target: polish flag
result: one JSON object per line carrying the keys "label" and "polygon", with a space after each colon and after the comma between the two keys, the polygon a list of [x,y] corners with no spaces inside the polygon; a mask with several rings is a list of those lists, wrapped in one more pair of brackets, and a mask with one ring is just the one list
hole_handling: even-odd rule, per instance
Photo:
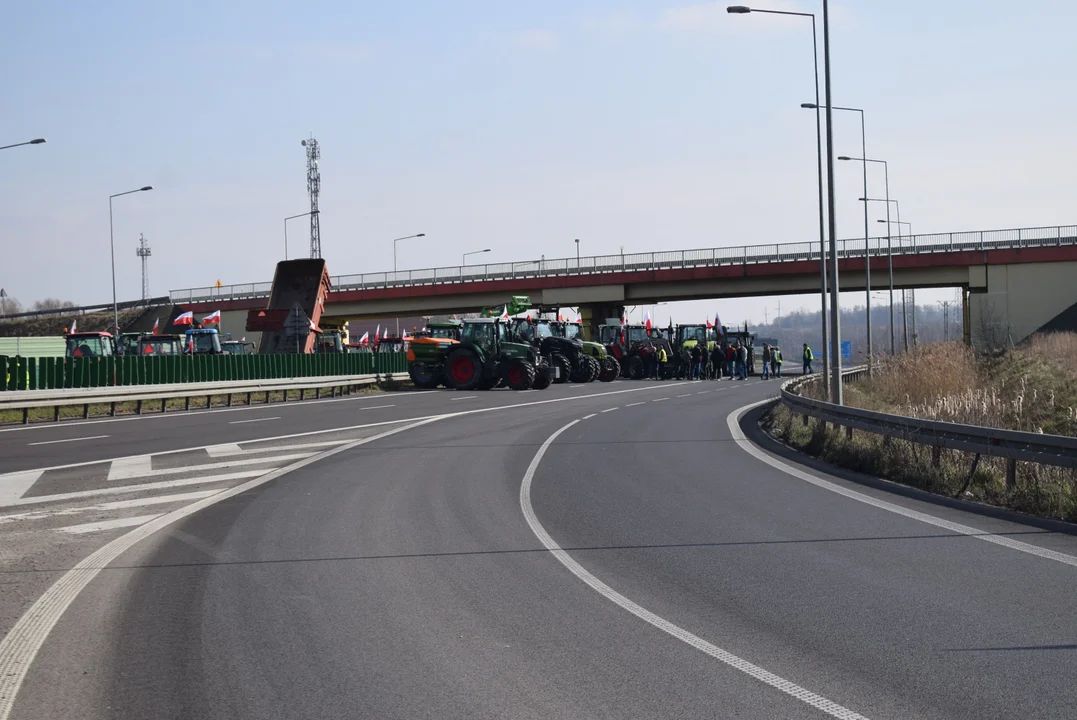
{"label": "polish flag", "polygon": [[565,320],[563,314],[561,314],[559,313],[558,317],[558,321],[560,322],[564,322]]}
{"label": "polish flag", "polygon": [[369,342],[369,333],[367,330],[362,336],[359,340],[359,345],[366,346]]}
{"label": "polish flag", "polygon": [[652,320],[648,311],[645,316],[645,327],[648,333],[652,330]]}
{"label": "polish flag", "polygon": [[188,311],[181,314],[174,320],[173,324],[178,325],[193,325],[193,311]]}
{"label": "polish flag", "polygon": [[706,323],[706,327],[708,330],[713,328],[714,327],[712,322],[708,316]]}
{"label": "polish flag", "polygon": [[507,306],[508,305],[504,306],[502,314],[499,316],[499,320],[507,321],[511,318],[507,312]]}
{"label": "polish flag", "polygon": [[388,339],[388,329],[386,328],[383,332],[382,338],[383,340]]}
{"label": "polish flag", "polygon": [[203,325],[214,324],[219,324],[221,320],[221,315],[219,310],[217,310],[202,319]]}
{"label": "polish flag", "polygon": [[152,333],[153,334],[155,335],[159,333],[159,318],[157,318],[154,323]]}
{"label": "polish flag", "polygon": [[73,334],[77,332],[77,318],[73,320],[70,328],[69,333]]}
{"label": "polish flag", "polygon": [[406,341],[410,339],[405,328],[402,332],[401,340]]}
{"label": "polish flag", "polygon": [[381,331],[380,324],[378,324],[375,331],[374,336],[375,341],[380,340],[381,335]]}
{"label": "polish flag", "polygon": [[719,335],[723,335],[723,331],[719,316],[718,316],[716,312],[715,319],[715,326]]}

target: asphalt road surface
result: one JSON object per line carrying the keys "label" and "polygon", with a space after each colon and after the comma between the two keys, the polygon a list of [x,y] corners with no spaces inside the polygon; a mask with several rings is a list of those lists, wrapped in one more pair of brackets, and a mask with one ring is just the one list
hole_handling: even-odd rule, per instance
{"label": "asphalt road surface", "polygon": [[[366,400],[321,405],[335,416],[322,425],[321,410],[289,408],[290,420],[231,425],[225,414],[200,416],[210,429],[169,419],[72,426],[116,439],[106,460],[182,426],[182,435],[152,451],[243,442],[270,436],[269,423],[291,432],[376,422],[363,404],[391,404],[381,426],[323,436],[339,443],[293,461],[302,467],[253,477],[137,526],[104,531],[95,566],[55,575],[57,591],[0,646],[0,670],[24,675],[11,718],[876,718],[1077,718],[1077,539],[888,493],[790,464],[743,439],[730,413],[776,393],[777,383],[752,382],[620,383],[535,393],[422,394],[397,402]],[[27,448],[20,467],[42,467],[40,451]],[[32,665],[12,665],[36,644]]]}

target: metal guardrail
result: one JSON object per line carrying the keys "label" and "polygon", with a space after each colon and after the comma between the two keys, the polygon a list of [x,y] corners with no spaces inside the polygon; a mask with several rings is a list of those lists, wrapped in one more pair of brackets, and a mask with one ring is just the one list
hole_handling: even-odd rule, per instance
{"label": "metal guardrail", "polygon": [[265,393],[265,404],[269,404],[271,392],[285,392],[283,402],[287,402],[287,391],[299,391],[301,400],[305,399],[306,390],[316,390],[316,397],[321,397],[323,389],[332,388],[332,396],[336,396],[339,387],[341,396],[355,388],[387,381],[399,381],[408,379],[408,373],[388,373],[290,379],[269,379],[257,381],[233,381],[198,383],[184,383],[156,386],[151,391],[145,386],[61,390],[49,391],[13,391],[0,395],[0,411],[21,411],[21,423],[28,424],[30,410],[40,408],[54,408],[53,419],[59,421],[61,407],[79,406],[83,408],[82,418],[88,418],[90,405],[110,405],[109,416],[115,416],[117,403],[136,402],[135,414],[142,414],[144,402],[160,402],[160,412],[166,412],[167,400],[186,399],[184,410],[190,410],[190,399],[226,395],[226,407],[232,407],[235,395],[246,395],[245,405],[251,405],[254,394]]}
{"label": "metal guardrail", "polygon": [[[849,428],[862,430],[886,437],[914,442],[937,448],[947,448],[976,454],[973,467],[973,473],[980,455],[1003,458],[1009,460],[1007,481],[1012,484],[1016,461],[1022,461],[1077,469],[1077,438],[920,419],[839,405],[802,396],[796,392],[801,383],[814,381],[817,376],[789,380],[781,387],[781,402],[793,412]],[[866,371],[862,367],[843,373],[843,379],[854,379]]]}
{"label": "metal guardrail", "polygon": [[[616,272],[632,272],[699,267],[819,260],[819,247],[817,241],[642,253],[532,260],[527,261],[333,276],[333,291],[379,289],[395,287],[580,275]],[[993,250],[1070,245],[1077,245],[1077,225],[884,237],[839,240],[838,252],[840,258],[864,257],[866,244],[872,257],[884,257],[890,252],[895,255]],[[174,304],[267,297],[271,289],[271,282],[241,284],[173,290],[169,293]]]}

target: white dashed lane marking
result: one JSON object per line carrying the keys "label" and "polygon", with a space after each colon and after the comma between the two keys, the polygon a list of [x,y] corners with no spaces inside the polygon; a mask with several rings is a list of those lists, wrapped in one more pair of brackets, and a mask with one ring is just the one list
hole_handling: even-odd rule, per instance
{"label": "white dashed lane marking", "polygon": [[95,436],[91,436],[56,440],[46,441],[42,441],[27,443],[28,446],[36,446],[83,441],[101,439],[111,437],[108,435],[99,435]]}

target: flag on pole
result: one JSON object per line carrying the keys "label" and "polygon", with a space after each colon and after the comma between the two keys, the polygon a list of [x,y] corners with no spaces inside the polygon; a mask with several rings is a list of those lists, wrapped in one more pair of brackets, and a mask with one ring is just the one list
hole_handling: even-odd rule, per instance
{"label": "flag on pole", "polygon": [[362,335],[359,341],[359,346],[366,346],[369,342],[369,330]]}
{"label": "flag on pole", "polygon": [[77,332],[77,318],[72,321],[72,322],[69,333],[73,334]]}
{"label": "flag on pole", "polygon": [[706,327],[708,330],[713,328],[714,326],[710,318],[708,317],[706,321]]}
{"label": "flag on pole", "polygon": [[405,328],[402,332],[401,340],[404,341],[408,341],[409,337]]}
{"label": "flag on pole", "polygon": [[383,332],[382,339],[388,339],[388,328],[385,328]]}
{"label": "flag on pole", "polygon": [[155,335],[159,333],[159,318],[155,318],[154,325],[153,324],[152,334]]}
{"label": "flag on pole", "polygon": [[498,318],[503,321],[507,321],[511,318],[510,317],[507,311],[507,305],[505,305],[502,314]]}
{"label": "flag on pole", "polygon": [[183,313],[176,317],[173,324],[178,325],[193,325],[193,311],[188,311]]}
{"label": "flag on pole", "polygon": [[219,310],[217,310],[202,319],[202,325],[215,324],[219,324],[221,320],[221,315]]}
{"label": "flag on pole", "polygon": [[724,335],[724,331],[722,326],[720,322],[720,318],[716,312],[715,319],[715,326],[717,330],[718,335]]}
{"label": "flag on pole", "polygon": [[652,326],[652,321],[650,316],[649,311],[645,315],[645,327],[648,333],[650,333]]}

